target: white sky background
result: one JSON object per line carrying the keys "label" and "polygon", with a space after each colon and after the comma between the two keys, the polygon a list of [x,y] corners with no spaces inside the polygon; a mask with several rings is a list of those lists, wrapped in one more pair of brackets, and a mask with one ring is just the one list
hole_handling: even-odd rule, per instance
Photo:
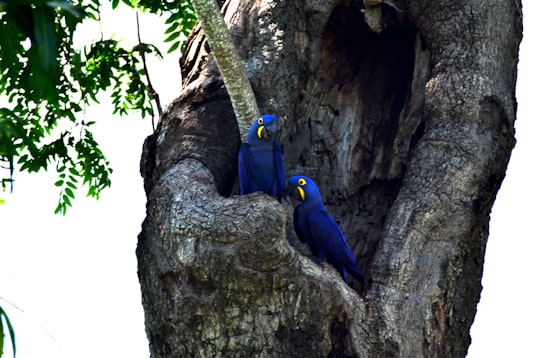
{"label": "white sky background", "polygon": [[[87,109],[86,118],[99,121],[94,128],[95,137],[114,169],[112,187],[104,191],[99,201],[84,198],[85,191],[76,192],[77,198],[65,217],[53,214],[58,197],[55,172],[35,174],[17,173],[14,194],[0,194],[8,203],[0,206],[0,296],[19,307],[24,313],[0,299],[0,304],[8,313],[16,329],[18,358],[49,357],[59,358],[118,357],[145,358],[149,356],[137,272],[135,249],[140,227],[145,215],[145,198],[142,180],[139,174],[139,159],[144,138],[151,133],[150,119],[142,121],[137,114],[124,118],[111,118],[110,106],[102,105]],[[540,3],[534,0],[524,0],[524,38],[521,44],[517,94],[518,100],[517,141],[504,182],[493,209],[484,272],[482,297],[471,333],[473,341],[467,358],[500,357],[540,357],[537,341],[539,332],[540,312],[537,308],[538,298],[538,271],[539,234],[536,224],[540,199],[539,179],[540,129],[536,112],[539,77],[537,47],[540,24],[531,17],[540,12]],[[151,62],[149,66],[154,86],[161,96],[163,105],[169,103],[181,89],[177,55],[166,55],[165,62]],[[128,10],[103,18],[104,33],[117,32],[116,39],[125,38],[130,47],[135,44],[135,14]],[[148,17],[141,19],[143,41],[157,43],[164,54],[168,45],[161,45],[164,27]],[[99,28],[92,28],[78,34],[90,39],[99,37]]]}

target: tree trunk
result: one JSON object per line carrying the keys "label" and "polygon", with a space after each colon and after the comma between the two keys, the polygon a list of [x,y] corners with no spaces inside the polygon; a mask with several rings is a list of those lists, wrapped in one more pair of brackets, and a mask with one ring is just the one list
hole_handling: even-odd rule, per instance
{"label": "tree trunk", "polygon": [[222,10],[250,79],[262,113],[274,113],[282,119],[280,139],[284,152],[287,175],[300,174],[312,177],[319,185],[327,210],[338,221],[370,283],[362,292],[355,282],[348,288],[330,265],[312,259],[296,239],[290,223],[291,208],[261,194],[233,195],[240,137],[228,96],[200,29],[195,29],[181,62],[186,87],[162,117],[155,133],[146,140],[141,167],[148,199],[147,214],[139,240],[137,252],[147,329],[152,357],[465,357],[470,341],[469,332],[480,296],[482,271],[490,211],[505,171],[514,141],[516,63],[522,27],[520,1],[354,1],[267,1],[229,0]]}

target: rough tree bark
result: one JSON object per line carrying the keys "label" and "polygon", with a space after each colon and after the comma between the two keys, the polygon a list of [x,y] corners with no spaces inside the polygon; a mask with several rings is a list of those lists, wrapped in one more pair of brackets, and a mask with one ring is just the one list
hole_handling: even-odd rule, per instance
{"label": "rough tree bark", "polygon": [[520,1],[481,0],[472,2],[451,0],[316,1],[229,0],[222,9],[262,110],[282,117],[281,136],[288,175],[304,173],[318,181],[328,211],[338,220],[370,282],[366,293],[344,285],[335,270],[304,255],[290,228],[290,208],[264,195],[233,196],[240,137],[230,102],[212,57],[199,29],[193,32],[181,62],[185,87],[163,116],[155,133],[146,140],[141,167],[148,199],[146,216],[137,249],[147,332],[153,357],[320,357],[465,357],[470,342],[469,331],[480,295],[484,251],[488,234],[489,213],[504,174],[514,141],[516,64],[522,26]]}

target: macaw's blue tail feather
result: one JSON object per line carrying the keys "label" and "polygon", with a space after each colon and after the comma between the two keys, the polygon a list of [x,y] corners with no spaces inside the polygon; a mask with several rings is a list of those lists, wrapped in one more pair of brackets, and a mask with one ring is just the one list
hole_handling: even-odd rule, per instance
{"label": "macaw's blue tail feather", "polygon": [[[355,278],[364,286],[365,286],[366,282],[365,283],[365,278],[363,273],[358,267],[354,266],[349,268],[349,273]],[[346,278],[345,281],[347,281]]]}
{"label": "macaw's blue tail feather", "polygon": [[338,262],[334,259],[329,257],[327,258],[329,262],[341,275],[346,284],[350,284],[347,276],[347,272],[349,273],[364,286],[366,282],[365,283],[365,278],[363,273],[354,263],[350,262],[349,264],[345,264]]}

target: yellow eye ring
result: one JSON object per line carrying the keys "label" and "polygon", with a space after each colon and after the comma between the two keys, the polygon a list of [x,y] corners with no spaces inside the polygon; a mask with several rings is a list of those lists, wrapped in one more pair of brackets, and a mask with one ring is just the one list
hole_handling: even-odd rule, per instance
{"label": "yellow eye ring", "polygon": [[262,117],[260,117],[259,119],[258,117],[257,123],[260,125],[262,125],[264,121]]}
{"label": "yellow eye ring", "polygon": [[300,178],[298,181],[298,183],[301,187],[302,186],[306,185],[307,182],[306,181],[304,178]]}

